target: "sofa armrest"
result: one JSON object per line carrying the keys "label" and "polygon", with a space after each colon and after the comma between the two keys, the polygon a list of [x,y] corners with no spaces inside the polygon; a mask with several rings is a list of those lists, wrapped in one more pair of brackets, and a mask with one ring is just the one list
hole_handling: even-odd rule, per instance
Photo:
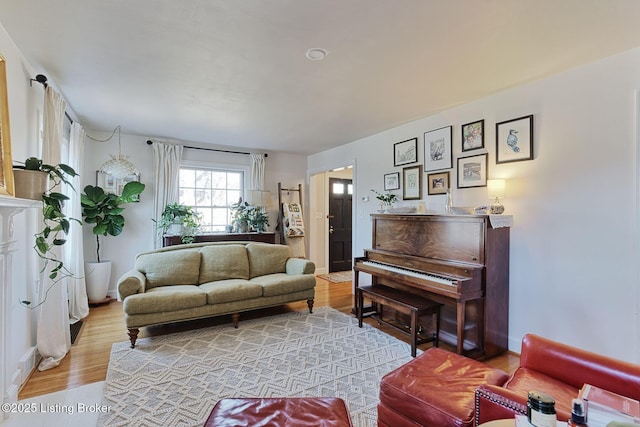
{"label": "sofa armrest", "polygon": [[119,299],[122,300],[131,295],[145,292],[146,277],[139,271],[134,269],[122,275],[118,281],[117,286]]}
{"label": "sofa armrest", "polygon": [[498,386],[486,384],[478,387],[475,392],[475,426],[483,423],[494,420],[512,418],[518,414],[527,415],[527,402],[528,396],[520,394]]}
{"label": "sofa armrest", "polygon": [[288,258],[286,264],[286,273],[291,275],[310,274],[314,274],[315,270],[315,265],[312,261],[300,258]]}

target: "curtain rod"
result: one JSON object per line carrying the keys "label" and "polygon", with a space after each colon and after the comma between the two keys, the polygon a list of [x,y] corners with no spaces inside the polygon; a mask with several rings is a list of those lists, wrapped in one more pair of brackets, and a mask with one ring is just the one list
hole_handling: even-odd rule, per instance
{"label": "curtain rod", "polygon": [[[248,152],[235,151],[209,148],[190,146],[184,146],[184,148],[199,150],[210,151],[221,152],[225,153],[238,154],[248,155],[253,154]],[[146,140],[148,145],[152,145],[154,141],[150,140]],[[268,157],[268,153],[264,153],[264,158]]]}

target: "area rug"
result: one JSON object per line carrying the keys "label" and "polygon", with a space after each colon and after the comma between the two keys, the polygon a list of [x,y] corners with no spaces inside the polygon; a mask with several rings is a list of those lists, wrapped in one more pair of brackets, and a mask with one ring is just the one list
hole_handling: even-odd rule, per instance
{"label": "area rug", "polygon": [[326,274],[322,274],[317,276],[323,279],[335,283],[339,283],[352,281],[352,271],[348,270],[350,271],[337,272]]}
{"label": "area rug", "polygon": [[365,323],[361,329],[357,324],[357,319],[328,307],[318,307],[313,314],[303,311],[244,321],[237,330],[229,324],[162,336],[138,339],[135,349],[129,349],[129,342],[115,343],[112,348],[107,374],[103,404],[110,407],[109,412],[100,416],[99,426],[202,426],[217,400],[227,397],[339,397],[345,400],[355,427],[376,426],[379,383],[382,376],[412,359],[409,345]]}

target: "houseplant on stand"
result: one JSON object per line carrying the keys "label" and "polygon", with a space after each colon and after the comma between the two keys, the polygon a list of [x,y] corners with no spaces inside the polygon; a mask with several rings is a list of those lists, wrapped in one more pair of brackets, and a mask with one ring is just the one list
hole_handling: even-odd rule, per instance
{"label": "houseplant on stand", "polygon": [[157,225],[163,235],[181,235],[181,243],[193,243],[200,227],[200,214],[191,207],[180,203],[171,203],[166,206],[159,221],[157,221]]}
{"label": "houseplant on stand", "polygon": [[87,185],[81,195],[81,202],[83,219],[85,224],[92,224],[92,232],[96,237],[96,262],[85,262],[87,293],[90,303],[107,302],[111,299],[107,296],[111,272],[111,261],[103,261],[100,257],[100,236],[117,236],[121,234],[126,221],[122,215],[124,209],[123,204],[138,200],[138,195],[144,190],[145,185],[136,181],[126,183],[120,195],[105,192],[103,188],[97,186]]}

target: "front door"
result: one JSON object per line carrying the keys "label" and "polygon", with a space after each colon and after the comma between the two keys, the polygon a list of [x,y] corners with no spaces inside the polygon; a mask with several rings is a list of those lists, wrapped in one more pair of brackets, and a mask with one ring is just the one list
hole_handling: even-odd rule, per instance
{"label": "front door", "polygon": [[351,179],[330,178],[329,181],[329,239],[329,272],[346,271],[351,270],[352,266],[352,192],[353,188]]}

